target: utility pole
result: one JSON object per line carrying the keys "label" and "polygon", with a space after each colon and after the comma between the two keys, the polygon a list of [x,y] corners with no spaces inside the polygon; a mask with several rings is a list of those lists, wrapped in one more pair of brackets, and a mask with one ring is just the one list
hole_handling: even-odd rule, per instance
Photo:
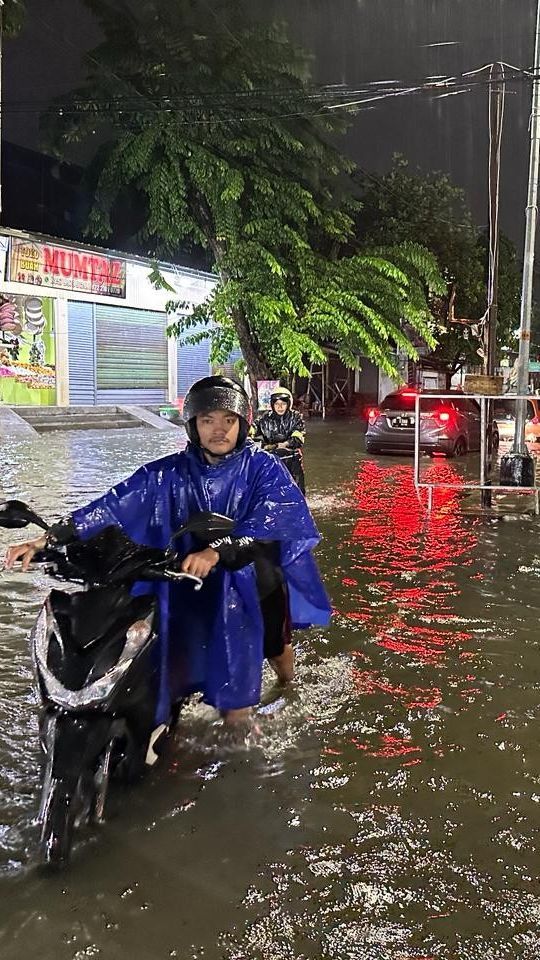
{"label": "utility pole", "polygon": [[499,230],[500,163],[504,104],[504,73],[501,63],[493,63],[490,70],[489,109],[490,143],[489,148],[489,239],[488,308],[484,342],[484,371],[487,376],[494,376],[496,363],[496,342],[498,307]]}
{"label": "utility pole", "polygon": [[[538,180],[540,163],[540,0],[538,0],[537,9],[533,78],[532,107],[530,130],[530,157],[524,252],[520,326],[519,351],[517,365],[517,395],[527,396],[529,384],[529,364],[535,246],[537,219]],[[527,449],[524,439],[527,401],[516,401],[515,435],[512,451],[501,459],[501,484],[512,486],[533,486],[535,477],[534,462]]]}
{"label": "utility pole", "polygon": [[[491,378],[495,375],[496,359],[498,305],[499,235],[500,166],[504,110],[505,78],[502,63],[493,63],[490,68],[489,81],[489,227],[488,245],[489,249],[487,313],[483,341],[484,374]],[[488,400],[486,407],[487,441],[484,448],[484,472],[485,482],[489,485],[493,464],[493,451],[491,426],[493,418],[493,402]],[[487,508],[491,507],[491,490],[482,490],[481,501],[483,507]]]}

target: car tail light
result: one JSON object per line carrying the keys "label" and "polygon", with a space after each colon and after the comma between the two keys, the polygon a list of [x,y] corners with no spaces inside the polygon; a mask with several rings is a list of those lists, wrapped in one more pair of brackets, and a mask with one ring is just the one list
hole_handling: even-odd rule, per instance
{"label": "car tail light", "polygon": [[369,425],[374,425],[378,418],[380,414],[380,410],[377,408],[370,408],[368,411],[368,421]]}
{"label": "car tail light", "polygon": [[406,398],[413,398],[417,396],[417,391],[406,390],[408,391],[403,391],[402,390],[401,395]]}
{"label": "car tail light", "polygon": [[454,414],[452,410],[441,408],[435,412],[434,417],[443,425],[447,425],[452,422]]}

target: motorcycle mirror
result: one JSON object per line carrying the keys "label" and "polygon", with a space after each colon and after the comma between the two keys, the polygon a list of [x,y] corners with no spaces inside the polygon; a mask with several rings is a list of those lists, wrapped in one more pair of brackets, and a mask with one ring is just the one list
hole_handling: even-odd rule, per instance
{"label": "motorcycle mirror", "polygon": [[220,537],[229,535],[234,526],[234,521],[228,517],[207,511],[203,511],[194,515],[186,524],[173,534],[172,540],[186,533],[191,533],[202,539],[213,540]]}
{"label": "motorcycle mirror", "polygon": [[48,525],[29,507],[23,502],[19,500],[8,500],[0,503],[0,527],[11,529],[23,528],[32,523],[37,525],[46,530],[48,529]]}

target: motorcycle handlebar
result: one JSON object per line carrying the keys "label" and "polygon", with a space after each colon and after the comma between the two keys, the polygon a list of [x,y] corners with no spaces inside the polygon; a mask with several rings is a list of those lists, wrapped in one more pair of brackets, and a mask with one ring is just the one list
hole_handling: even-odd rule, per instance
{"label": "motorcycle handlebar", "polygon": [[[102,585],[114,583],[127,585],[138,580],[143,581],[161,581],[168,580],[173,581],[192,580],[197,591],[203,586],[202,578],[181,571],[182,560],[177,556],[171,556],[142,567],[138,570],[132,570],[129,576],[108,578]],[[82,568],[70,562],[63,550],[55,548],[47,548],[36,553],[33,559],[33,564],[50,564],[46,571],[49,575],[58,580],[73,582],[88,583],[95,582],[87,576]],[[96,585],[101,583],[97,580]]]}
{"label": "motorcycle handlebar", "polygon": [[52,562],[57,561],[64,556],[59,549],[52,547],[48,547],[44,549],[37,551],[34,556],[32,562],[38,564],[46,562]]}
{"label": "motorcycle handlebar", "polygon": [[[141,545],[133,541],[116,526],[111,526],[86,541],[77,540],[64,546],[48,546],[33,555],[33,564],[49,564],[45,571],[56,579],[95,586],[105,585],[129,588],[136,581],[192,580],[199,589],[202,584],[200,578],[182,572],[183,560],[170,545],[166,549]],[[213,536],[215,531],[221,532],[234,524],[232,520],[216,514],[202,513],[195,516],[186,526],[194,532],[205,531]]]}

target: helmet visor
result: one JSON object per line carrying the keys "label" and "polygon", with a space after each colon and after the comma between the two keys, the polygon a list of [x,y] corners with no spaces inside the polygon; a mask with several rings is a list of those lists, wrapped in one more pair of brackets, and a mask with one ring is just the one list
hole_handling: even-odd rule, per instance
{"label": "helmet visor", "polygon": [[283,391],[277,392],[271,394],[270,400],[271,406],[278,401],[281,401],[289,405],[293,404],[292,403],[292,398],[291,394],[287,391]]}

